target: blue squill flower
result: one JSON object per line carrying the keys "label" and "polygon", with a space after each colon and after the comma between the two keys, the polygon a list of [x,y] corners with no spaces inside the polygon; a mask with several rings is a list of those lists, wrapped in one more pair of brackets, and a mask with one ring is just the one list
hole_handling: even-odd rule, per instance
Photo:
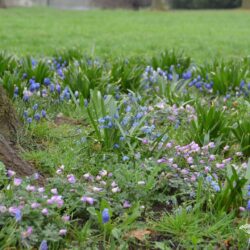
{"label": "blue squill flower", "polygon": [[23,113],[23,117],[26,118],[28,117],[28,111],[26,109]]}
{"label": "blue squill flower", "polygon": [[40,87],[40,83],[35,83],[35,90],[39,90]]}
{"label": "blue squill flower", "polygon": [[243,88],[245,84],[245,81],[243,79],[240,83],[240,88]]}
{"label": "blue squill flower", "polygon": [[173,72],[174,68],[174,65],[171,65],[169,69],[170,72]]}
{"label": "blue squill flower", "polygon": [[36,83],[35,82],[31,84],[29,88],[30,91],[33,92],[36,90]]}
{"label": "blue squill flower", "polygon": [[221,191],[220,190],[220,188],[218,184],[219,183],[217,183],[214,181],[212,181],[211,184],[212,188],[217,192]]}
{"label": "blue squill flower", "polygon": [[202,82],[199,81],[195,83],[196,88],[201,88],[202,86]]}
{"label": "blue squill flower", "polygon": [[16,207],[11,207],[10,206],[9,211],[15,218],[17,222],[21,221],[22,217],[22,214],[20,209]]}
{"label": "blue squill flower", "polygon": [[50,84],[49,89],[50,87],[50,92],[54,92],[55,88],[54,84]]}
{"label": "blue squill flower", "polygon": [[117,111],[114,115],[115,120],[116,119],[119,119],[119,113]]}
{"label": "blue squill flower", "polygon": [[26,79],[27,77],[27,73],[23,73],[22,79]]}
{"label": "blue squill flower", "polygon": [[29,124],[32,123],[32,118],[30,117],[26,119],[28,120],[27,121]]}
{"label": "blue squill flower", "polygon": [[173,79],[173,75],[172,74],[168,74],[168,80],[172,81]]}
{"label": "blue squill flower", "polygon": [[38,104],[36,104],[33,106],[33,110],[37,110],[38,108]]}
{"label": "blue squill flower", "polygon": [[87,107],[88,105],[88,100],[86,99],[84,99],[84,106]]}
{"label": "blue squill flower", "polygon": [[127,105],[126,110],[127,113],[131,111],[131,106],[128,106]]}
{"label": "blue squill flower", "polygon": [[99,123],[104,123],[105,121],[105,119],[103,118],[101,118],[99,119],[98,120]]}
{"label": "blue squill flower", "polygon": [[110,219],[109,212],[108,208],[104,208],[104,209],[102,213],[102,221],[104,225],[106,223],[109,222]]}
{"label": "blue squill flower", "polygon": [[62,80],[64,77],[64,76],[63,72],[61,68],[60,67],[57,71],[57,73],[61,78]]}
{"label": "blue squill flower", "polygon": [[194,85],[194,81],[192,81],[188,83],[188,86],[191,87]]}
{"label": "blue squill flower", "polygon": [[250,90],[250,84],[249,82],[247,86],[248,90]]}
{"label": "blue squill flower", "polygon": [[57,69],[60,69],[61,66],[60,63],[57,63],[56,66]]}
{"label": "blue squill flower", "polygon": [[118,93],[115,94],[115,99],[118,100],[120,99],[120,94]]}
{"label": "blue squill flower", "polygon": [[56,90],[59,95],[61,92],[61,88],[60,84],[57,83],[56,86]]}
{"label": "blue squill flower", "polygon": [[44,119],[46,116],[46,111],[44,110],[41,111],[41,115]]}
{"label": "blue squill flower", "polygon": [[136,127],[139,126],[139,122],[134,122],[132,125],[132,127]]}
{"label": "blue squill flower", "polygon": [[48,245],[46,240],[43,240],[40,245],[39,248],[39,250],[48,250]]}
{"label": "blue squill flower", "polygon": [[36,82],[35,81],[32,77],[30,80],[29,78],[29,84],[32,85],[32,84]]}
{"label": "blue squill flower", "polygon": [[50,84],[51,83],[49,78],[44,78],[44,84],[45,86],[49,86]]}
{"label": "blue squill flower", "polygon": [[113,123],[110,121],[109,121],[107,126],[109,127],[107,128],[112,128],[113,127]]}
{"label": "blue squill flower", "polygon": [[17,86],[14,88],[14,94],[18,95],[19,89]]}
{"label": "blue squill flower", "polygon": [[127,117],[125,116],[121,122],[122,127],[123,126],[126,126],[127,125],[129,121],[129,117]]}
{"label": "blue squill flower", "polygon": [[210,88],[211,90],[212,86],[210,83],[206,83],[205,86],[205,88],[209,90]]}
{"label": "blue squill flower", "polygon": [[47,91],[48,90],[44,89],[42,91],[42,97],[45,97],[47,95]]}
{"label": "blue squill flower", "polygon": [[206,177],[206,181],[210,183],[212,181],[212,177],[210,175]]}
{"label": "blue squill flower", "polygon": [[68,101],[70,98],[70,92],[68,88],[69,87],[65,87],[65,88],[62,93],[60,97],[61,97],[62,101],[65,97]]}
{"label": "blue squill flower", "polygon": [[15,218],[17,222],[21,221],[22,217],[22,214],[20,209],[18,209],[15,214]]}
{"label": "blue squill flower", "polygon": [[37,122],[38,121],[40,120],[40,116],[37,112],[34,116],[34,118]]}
{"label": "blue squill flower", "polygon": [[247,206],[247,210],[250,211],[250,200],[248,200]]}
{"label": "blue squill flower", "polygon": [[35,59],[31,59],[32,67],[33,68],[37,65],[37,61]]}
{"label": "blue squill flower", "polygon": [[186,80],[190,79],[192,76],[192,72],[190,71],[186,71],[188,72],[184,72],[182,76],[183,79]]}
{"label": "blue squill flower", "polygon": [[125,161],[129,160],[129,157],[127,156],[123,156],[122,160],[123,158],[123,161]]}
{"label": "blue squill flower", "polygon": [[135,119],[139,119],[138,120],[142,118],[143,117],[143,113],[141,112],[140,112],[136,114]]}

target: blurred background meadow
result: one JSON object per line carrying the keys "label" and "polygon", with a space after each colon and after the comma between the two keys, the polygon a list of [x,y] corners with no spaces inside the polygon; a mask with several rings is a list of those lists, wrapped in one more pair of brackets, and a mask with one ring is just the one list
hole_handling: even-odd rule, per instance
{"label": "blurred background meadow", "polygon": [[[30,8],[18,8],[14,7],[0,10],[0,49],[14,52],[18,54],[47,55],[58,49],[78,47],[90,53],[94,51],[98,55],[152,55],[156,52],[166,49],[182,49],[198,61],[204,61],[220,57],[229,58],[244,56],[249,52],[249,30],[250,16],[248,10],[241,8],[242,5],[247,7],[247,1],[173,1],[168,3],[163,1],[136,0],[112,1],[85,1],[81,0],[63,1],[56,0],[44,1],[18,1],[4,0],[5,6],[15,6],[22,5],[35,6]],[[214,10],[197,10],[201,8],[213,8],[221,8]],[[194,9],[187,11],[187,7]]]}

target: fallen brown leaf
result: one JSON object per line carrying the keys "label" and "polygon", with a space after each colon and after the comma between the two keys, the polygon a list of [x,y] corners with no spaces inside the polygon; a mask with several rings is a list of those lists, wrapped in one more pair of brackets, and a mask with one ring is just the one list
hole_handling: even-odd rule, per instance
{"label": "fallen brown leaf", "polygon": [[143,241],[145,236],[148,235],[149,235],[153,232],[152,231],[145,229],[135,229],[137,230],[133,230],[129,232],[128,232],[126,236],[129,238],[130,237],[135,238],[141,241]]}

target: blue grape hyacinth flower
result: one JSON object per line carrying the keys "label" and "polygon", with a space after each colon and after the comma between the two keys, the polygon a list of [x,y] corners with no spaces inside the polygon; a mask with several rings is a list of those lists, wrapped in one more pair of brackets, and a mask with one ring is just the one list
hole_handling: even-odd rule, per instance
{"label": "blue grape hyacinth flower", "polygon": [[43,240],[40,245],[39,250],[48,250],[48,245],[46,240]]}
{"label": "blue grape hyacinth flower", "polygon": [[248,200],[247,206],[247,210],[250,211],[250,200]]}
{"label": "blue grape hyacinth flower", "polygon": [[44,78],[44,84],[45,86],[49,86],[51,82],[49,78]]}
{"label": "blue grape hyacinth flower", "polygon": [[109,223],[110,217],[108,208],[104,208],[103,212],[102,213],[102,220],[103,224],[107,223],[108,221]]}

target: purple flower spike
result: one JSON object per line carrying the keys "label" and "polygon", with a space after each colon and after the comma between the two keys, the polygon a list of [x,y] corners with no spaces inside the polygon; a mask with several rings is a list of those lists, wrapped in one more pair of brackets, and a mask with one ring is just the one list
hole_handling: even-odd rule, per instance
{"label": "purple flower spike", "polygon": [[13,215],[15,218],[17,222],[21,221],[22,217],[22,214],[20,209],[16,207],[10,207],[9,209],[9,213]]}
{"label": "purple flower spike", "polygon": [[30,237],[33,231],[33,229],[30,225],[25,232],[22,232],[21,236],[22,234],[22,238],[24,238],[24,239],[29,237],[29,235]]}
{"label": "purple flower spike", "polygon": [[39,203],[35,202],[31,204],[31,208],[34,209],[35,209],[41,206]]}
{"label": "purple flower spike", "polygon": [[67,230],[65,229],[61,229],[59,232],[60,237],[61,236],[65,236],[67,232]]}
{"label": "purple flower spike", "polygon": [[64,215],[63,217],[62,215],[62,219],[64,222],[68,222],[70,220],[70,216],[68,215]]}
{"label": "purple flower spike", "polygon": [[91,205],[95,204],[94,203],[94,199],[91,197],[83,196],[81,199],[82,202],[85,202]]}
{"label": "purple flower spike", "polygon": [[128,202],[130,201],[125,200],[123,204],[123,208],[130,208],[131,206],[132,205]]}
{"label": "purple flower spike", "polygon": [[48,214],[48,210],[49,209],[46,208],[42,209],[42,214],[45,216],[49,215]]}
{"label": "purple flower spike", "polygon": [[72,174],[68,175],[67,176],[68,182],[72,184],[74,184],[76,181],[76,179],[74,175]]}
{"label": "purple flower spike", "polygon": [[9,170],[8,169],[7,174],[9,177],[13,177],[16,173],[15,171]]}
{"label": "purple flower spike", "polygon": [[14,182],[13,180],[14,186],[17,186],[21,185],[22,181],[22,179],[20,178],[14,178]]}

